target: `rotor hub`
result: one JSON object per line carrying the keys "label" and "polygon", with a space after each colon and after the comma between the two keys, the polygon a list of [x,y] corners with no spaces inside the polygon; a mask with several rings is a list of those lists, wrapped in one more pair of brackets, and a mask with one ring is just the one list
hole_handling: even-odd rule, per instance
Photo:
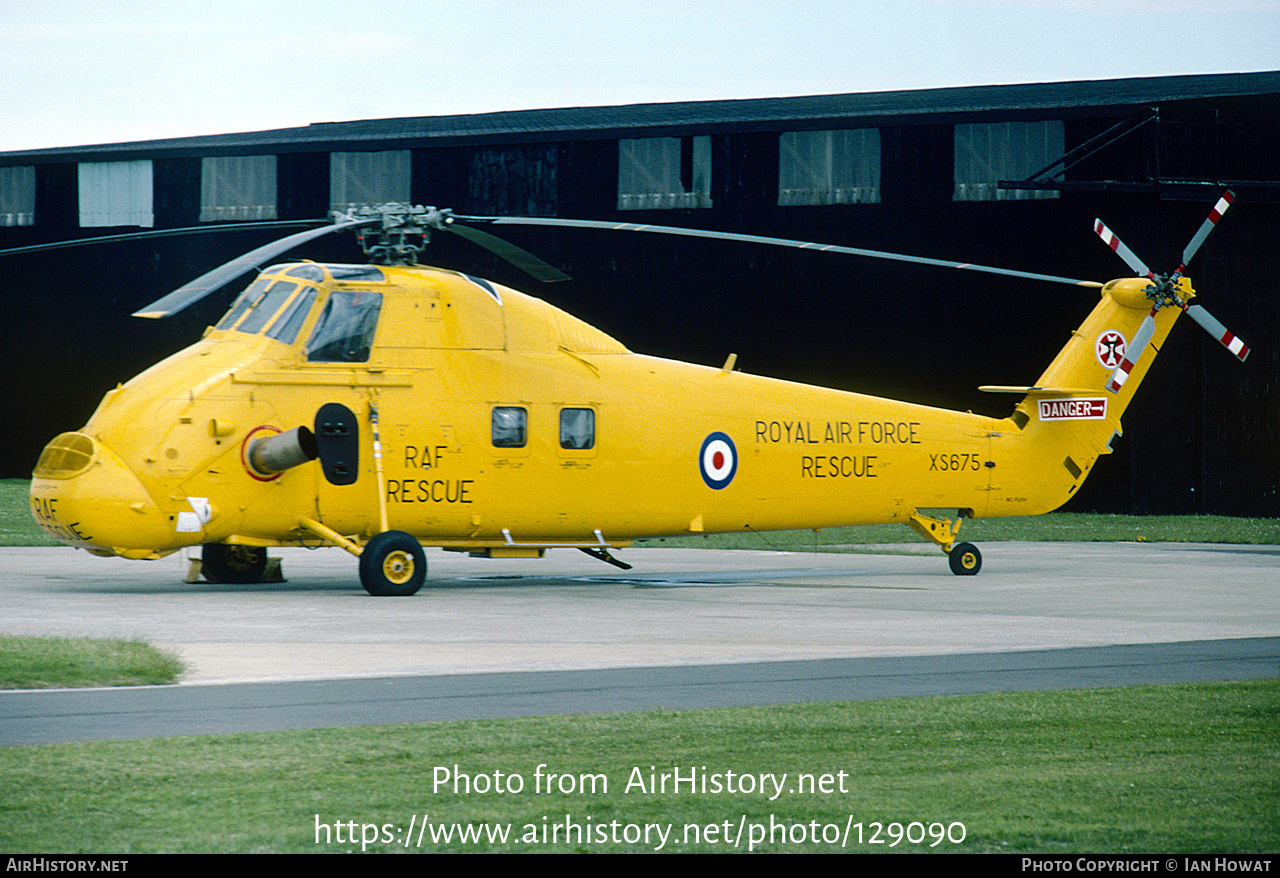
{"label": "rotor hub", "polygon": [[1185,307],[1186,301],[1179,293],[1186,286],[1180,272],[1153,276],[1154,283],[1146,289],[1146,297],[1152,304],[1153,310],[1159,310],[1169,306]]}
{"label": "rotor hub", "polygon": [[375,264],[394,265],[407,265],[416,263],[420,254],[430,240],[430,234],[433,229],[442,229],[454,223],[453,211],[428,206],[387,203],[380,206],[355,208],[344,213],[334,212],[334,221],[340,223],[364,220],[378,220],[377,224],[372,223],[358,232],[358,239],[365,255]]}

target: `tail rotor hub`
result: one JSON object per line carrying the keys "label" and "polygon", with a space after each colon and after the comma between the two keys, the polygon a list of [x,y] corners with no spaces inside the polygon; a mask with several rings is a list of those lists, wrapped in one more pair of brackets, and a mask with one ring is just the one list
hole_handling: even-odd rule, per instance
{"label": "tail rotor hub", "polygon": [[1159,310],[1170,306],[1185,307],[1186,302],[1178,293],[1181,276],[1181,272],[1174,272],[1173,274],[1163,275],[1158,275],[1154,278],[1155,282],[1152,286],[1148,287],[1146,293],[1147,297],[1152,303],[1154,310]]}

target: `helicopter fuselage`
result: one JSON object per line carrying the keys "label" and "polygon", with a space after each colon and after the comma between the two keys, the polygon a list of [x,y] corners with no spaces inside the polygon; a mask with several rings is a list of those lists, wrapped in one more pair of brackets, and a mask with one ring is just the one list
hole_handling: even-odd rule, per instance
{"label": "helicopter fuselage", "polygon": [[[1103,333],[1131,337],[1147,306],[1134,281],[1115,281],[1037,386],[1027,388],[1011,417],[996,419],[761,377],[634,354],[613,338],[540,300],[465,274],[423,267],[328,266],[298,262],[267,269],[203,339],[108,393],[86,426],[51,442],[36,469],[30,495],[36,520],[60,541],[101,554],[150,559],[196,544],[315,545],[329,532],[357,545],[388,529],[405,532],[423,544],[496,556],[537,554],[554,546],[618,547],[646,537],[910,521],[921,509],[951,509],[972,517],[1036,514],[1057,508],[1071,496],[1119,428],[1119,417],[1142,374],[1116,396],[1099,392],[1109,371]],[[315,438],[319,451],[301,451],[278,472],[255,465],[255,444],[300,427]],[[1161,313],[1155,343],[1162,341],[1177,313]]]}

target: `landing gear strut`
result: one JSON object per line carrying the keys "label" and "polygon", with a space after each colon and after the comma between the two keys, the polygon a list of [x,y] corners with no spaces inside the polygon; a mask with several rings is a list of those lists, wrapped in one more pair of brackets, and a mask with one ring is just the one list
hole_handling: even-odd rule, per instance
{"label": "landing gear strut", "polygon": [[914,511],[907,523],[920,534],[935,543],[947,554],[950,568],[954,574],[962,576],[976,575],[981,570],[982,560],[980,551],[972,543],[955,541],[964,515],[959,513],[955,521],[945,518],[936,518],[923,515],[918,511]]}

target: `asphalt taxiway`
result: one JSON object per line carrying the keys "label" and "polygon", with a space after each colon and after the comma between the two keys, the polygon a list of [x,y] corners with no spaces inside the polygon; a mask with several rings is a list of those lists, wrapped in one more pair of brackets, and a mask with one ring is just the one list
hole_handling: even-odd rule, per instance
{"label": "asphalt taxiway", "polygon": [[429,584],[413,598],[371,598],[358,585],[354,559],[338,550],[280,552],[288,582],[237,586],[185,583],[186,561],[179,556],[152,563],[96,558],[66,549],[0,549],[0,631],[11,634],[140,638],[178,654],[188,667],[180,686],[0,693],[0,744],[419,721],[452,718],[759,704],[930,694],[1280,676],[1280,547],[1167,544],[992,543],[984,546],[984,570],[976,577],[953,577],[940,553],[925,547],[887,547],[888,554],[830,554],[640,548],[622,553],[635,569],[620,571],[573,551],[552,551],[546,559],[490,561],[429,550]]}

